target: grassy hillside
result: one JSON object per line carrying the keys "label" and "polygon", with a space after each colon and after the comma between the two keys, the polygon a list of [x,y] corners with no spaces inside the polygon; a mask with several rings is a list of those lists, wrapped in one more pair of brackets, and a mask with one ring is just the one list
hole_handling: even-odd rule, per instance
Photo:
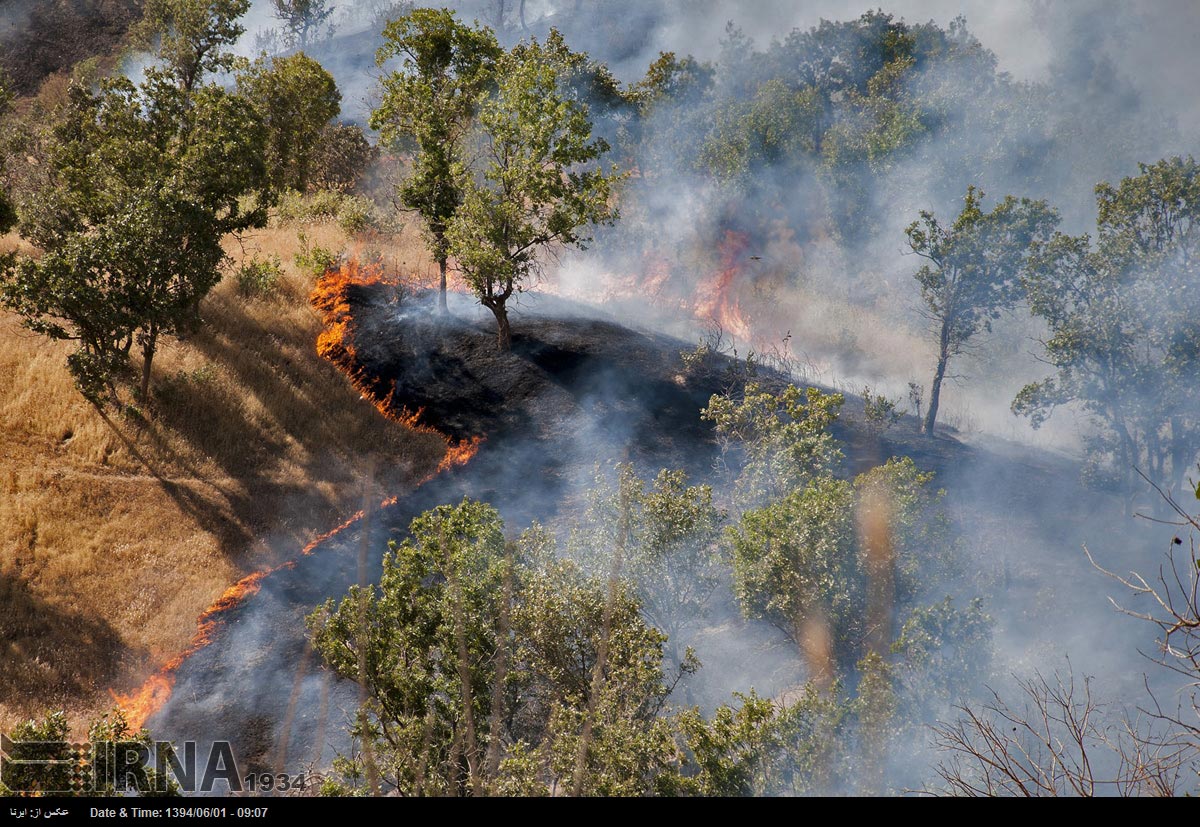
{"label": "grassy hillside", "polygon": [[[70,349],[23,330],[14,316],[0,314],[0,598],[6,608],[0,620],[0,729],[47,708],[66,707],[77,721],[112,705],[109,689],[128,690],[191,640],[197,616],[239,576],[294,556],[305,543],[360,507],[363,459],[374,452],[385,489],[400,494],[435,468],[446,447],[437,436],[412,432],[382,418],[333,366],[318,357],[313,346],[321,325],[306,301],[313,277],[295,268],[296,227],[269,228],[228,246],[233,261],[273,253],[284,262],[284,276],[270,295],[248,298],[228,276],[201,308],[207,326],[186,342],[170,342],[155,362],[154,410],[101,415],[75,391],[63,362]],[[391,267],[429,267],[411,230],[380,249]],[[333,224],[304,227],[309,243],[336,250],[355,245]]]}

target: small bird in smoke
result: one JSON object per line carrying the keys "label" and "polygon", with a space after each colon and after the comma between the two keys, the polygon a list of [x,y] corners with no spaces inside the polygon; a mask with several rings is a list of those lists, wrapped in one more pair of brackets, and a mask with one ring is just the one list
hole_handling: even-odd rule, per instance
{"label": "small bird in smoke", "polygon": [[753,261],[757,261],[761,260],[762,257],[757,255],[752,255],[748,258]]}

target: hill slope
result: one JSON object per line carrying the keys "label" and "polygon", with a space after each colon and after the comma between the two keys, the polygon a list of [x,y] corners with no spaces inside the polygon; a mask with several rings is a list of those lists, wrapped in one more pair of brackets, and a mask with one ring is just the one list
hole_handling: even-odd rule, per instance
{"label": "hill slope", "polygon": [[[69,348],[25,331],[14,316],[0,316],[0,611],[0,728],[49,708],[67,708],[76,721],[112,706],[109,688],[126,689],[189,644],[198,615],[244,573],[277,563],[357,509],[361,496],[360,457],[370,450],[380,454],[397,491],[430,473],[446,448],[437,437],[400,428],[376,414],[313,347],[321,323],[306,302],[312,279],[289,266],[276,294],[261,299],[242,296],[232,278],[218,287],[201,308],[208,325],[186,343],[170,343],[156,362],[154,411],[103,417],[76,393],[63,363]],[[247,239],[244,255],[267,251],[288,259],[295,244],[295,229],[272,229]],[[339,248],[348,240],[330,225],[306,228],[312,242]]]}

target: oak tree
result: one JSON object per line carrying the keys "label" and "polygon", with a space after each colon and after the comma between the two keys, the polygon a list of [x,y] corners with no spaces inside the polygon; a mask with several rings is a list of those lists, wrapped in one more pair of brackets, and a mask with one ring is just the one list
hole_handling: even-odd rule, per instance
{"label": "oak tree", "polygon": [[237,61],[229,49],[245,31],[240,20],[250,7],[250,0],[146,0],[142,21],[132,31],[132,41],[153,53],[160,66],[172,77],[183,91],[189,93],[199,85],[206,74],[231,71]]}
{"label": "oak tree", "polygon": [[587,227],[614,222],[617,216],[612,191],[620,176],[614,169],[607,171],[599,163],[609,148],[605,140],[593,138],[587,106],[564,89],[563,79],[575,66],[559,33],[552,31],[544,43],[533,40],[520,44],[496,60],[494,87],[480,106],[478,117],[481,162],[464,180],[464,199],[450,221],[447,233],[450,252],[474,293],[496,318],[499,350],[512,347],[507,300],[526,287],[538,270],[541,255],[568,246],[584,247],[589,240]]}
{"label": "oak tree", "polygon": [[1156,482],[1176,492],[1200,451],[1200,420],[1196,416],[1200,384],[1200,306],[1194,289],[1200,260],[1200,166],[1193,160],[1176,157],[1140,167],[1140,174],[1123,179],[1119,185],[1101,184],[1096,188],[1098,210],[1096,238],[1058,234],[1038,245],[1025,280],[1033,313],[1047,323],[1051,334],[1044,343],[1045,359],[1056,373],[1021,390],[1012,405],[1015,412],[1029,417],[1036,428],[1055,408],[1075,402],[1099,426],[1088,444],[1092,473],[1131,492],[1137,468]]}
{"label": "oak tree", "polygon": [[405,208],[415,211],[425,223],[430,251],[440,270],[440,308],[446,311],[447,261],[449,256],[448,225],[463,200],[464,137],[478,106],[478,99],[488,83],[500,49],[490,29],[462,24],[450,10],[417,9],[388,23],[383,32],[384,44],[377,52],[376,61],[381,68],[398,59],[399,66],[381,79],[382,100],[371,116],[371,127],[379,130],[382,142],[395,150],[414,149],[411,172],[397,187],[397,196]]}
{"label": "oak tree", "polygon": [[303,192],[308,188],[325,130],[339,113],[341,95],[332,76],[315,60],[301,52],[287,57],[260,58],[237,77],[238,92],[254,105],[265,125],[267,138],[266,155],[267,170],[272,186],[278,191],[291,189]]}
{"label": "oak tree", "polygon": [[920,288],[924,314],[937,338],[937,362],[930,388],[929,404],[920,429],[932,438],[940,404],[940,394],[950,360],[963,353],[971,339],[981,330],[990,331],[992,323],[1019,298],[1019,277],[1025,265],[1032,245],[1047,240],[1057,223],[1057,214],[1043,202],[1009,196],[987,213],[982,208],[984,193],[970,185],[965,196],[963,209],[950,226],[943,226],[932,212],[925,211],[905,230],[911,250],[927,262],[913,275]]}
{"label": "oak tree", "polygon": [[[311,44],[314,35],[333,13],[334,9],[327,0],[271,0],[274,16],[282,21],[287,32],[287,42],[289,46],[304,50]],[[332,33],[334,27],[330,24],[327,31]]]}
{"label": "oak tree", "polygon": [[46,183],[22,205],[20,233],[42,252],[10,264],[0,274],[0,302],[23,317],[26,326],[51,338],[75,341],[78,348],[67,360],[79,388],[92,402],[100,403],[136,345],[142,358],[140,396],[148,400],[153,362],[161,336],[185,333],[197,324],[199,303],[219,280],[225,255],[220,243],[223,235],[265,222],[264,200],[242,198],[264,188],[264,132],[258,115],[246,101],[215,84],[201,83],[203,71],[232,64],[232,56],[221,50],[241,29],[227,15],[241,7],[232,0],[157,0],[148,7],[166,27],[158,41],[157,61],[139,86],[122,77],[102,80],[96,90],[75,84],[48,141]]}

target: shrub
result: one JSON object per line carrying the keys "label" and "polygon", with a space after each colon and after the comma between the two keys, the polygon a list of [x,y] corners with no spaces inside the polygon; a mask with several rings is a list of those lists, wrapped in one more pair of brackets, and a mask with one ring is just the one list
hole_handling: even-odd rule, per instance
{"label": "shrub", "polygon": [[280,257],[271,255],[264,259],[254,258],[240,267],[235,275],[239,292],[243,295],[249,297],[263,297],[272,295],[277,291],[283,274]]}

